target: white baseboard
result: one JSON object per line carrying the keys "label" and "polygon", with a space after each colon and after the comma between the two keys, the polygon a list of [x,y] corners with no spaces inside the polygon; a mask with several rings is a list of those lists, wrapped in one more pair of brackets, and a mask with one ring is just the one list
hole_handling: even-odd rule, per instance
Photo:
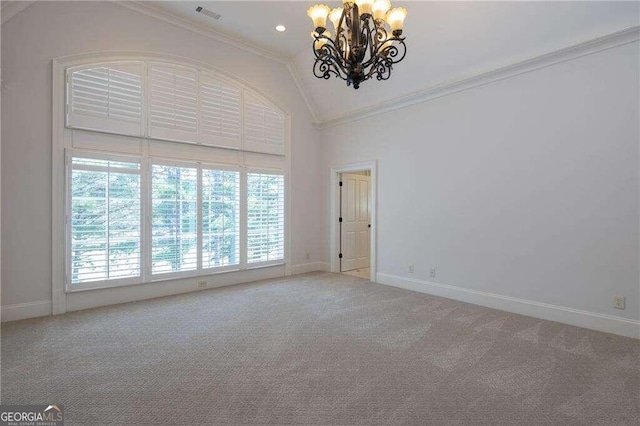
{"label": "white baseboard", "polygon": [[8,305],[0,307],[0,317],[2,322],[6,322],[51,315],[51,301],[47,300],[48,301],[41,301],[18,304]]}
{"label": "white baseboard", "polygon": [[640,321],[544,303],[511,297],[427,281],[420,280],[383,273],[377,273],[377,282],[383,284],[419,292],[448,298],[500,310],[542,319],[634,338],[640,338]]}
{"label": "white baseboard", "polygon": [[325,262],[312,262],[308,263],[295,265],[292,265],[292,275],[300,274],[317,271],[329,271],[329,264]]}
{"label": "white baseboard", "polygon": [[[199,291],[198,282],[204,279],[210,282],[207,289],[285,276],[282,267],[275,266],[266,268],[259,268],[235,272],[188,278],[136,285],[74,292],[65,295],[66,312],[154,298],[194,291]],[[24,319],[52,315],[52,301],[37,301],[0,307],[1,317],[2,322],[14,321]],[[329,271],[329,265],[324,262],[311,262],[306,264],[292,265],[291,269],[293,274],[299,274],[317,271]]]}

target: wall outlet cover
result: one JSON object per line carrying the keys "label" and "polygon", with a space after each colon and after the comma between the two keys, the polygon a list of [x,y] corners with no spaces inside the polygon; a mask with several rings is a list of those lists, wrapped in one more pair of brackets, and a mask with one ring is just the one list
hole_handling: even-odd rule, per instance
{"label": "wall outlet cover", "polygon": [[613,300],[614,304],[614,308],[619,309],[625,309],[625,305],[626,299],[624,296],[619,296],[615,295]]}

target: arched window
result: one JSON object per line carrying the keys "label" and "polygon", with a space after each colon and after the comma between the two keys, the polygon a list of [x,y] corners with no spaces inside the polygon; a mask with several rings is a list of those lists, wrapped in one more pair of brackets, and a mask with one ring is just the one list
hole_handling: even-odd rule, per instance
{"label": "arched window", "polygon": [[67,111],[66,124],[68,128],[91,130],[117,134],[207,145],[269,154],[284,155],[285,141],[285,114],[264,97],[252,90],[222,75],[216,75],[213,71],[175,64],[147,61],[122,61],[78,66],[67,69]]}
{"label": "arched window", "polygon": [[54,152],[54,183],[57,163],[64,164],[64,224],[65,290],[70,291],[149,282],[166,279],[284,264],[287,260],[286,231],[286,149],[288,137],[288,116],[265,97],[246,85],[214,70],[177,61],[127,59],[73,63],[63,68],[65,76],[63,126],[60,149]]}

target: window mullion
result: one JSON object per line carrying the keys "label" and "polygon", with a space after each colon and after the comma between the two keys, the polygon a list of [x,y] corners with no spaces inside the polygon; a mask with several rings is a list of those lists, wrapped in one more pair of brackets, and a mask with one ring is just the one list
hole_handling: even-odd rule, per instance
{"label": "window mullion", "polygon": [[106,269],[106,279],[109,280],[110,278],[110,242],[110,230],[111,222],[110,213],[111,207],[110,192],[111,176],[110,167],[108,166],[105,194],[106,194],[105,204],[106,206]]}
{"label": "window mullion", "polygon": [[140,192],[141,202],[141,233],[140,252],[141,260],[141,276],[142,282],[147,282],[151,281],[151,215],[151,165],[148,157],[143,157],[141,161],[141,188]]}
{"label": "window mullion", "polygon": [[70,149],[65,149],[65,228],[65,251],[66,255],[65,270],[65,280],[64,287],[69,291],[71,283],[71,274],[73,269],[72,246],[71,248],[72,242],[72,220],[71,216],[72,206],[72,184],[71,180],[72,172],[72,161]]}
{"label": "window mullion", "polygon": [[202,274],[203,265],[202,258],[202,254],[203,231],[202,227],[203,223],[203,216],[202,218],[203,210],[202,206],[203,200],[203,192],[202,165],[199,161],[197,164],[197,185],[196,189],[197,195],[197,219],[196,217],[197,233],[196,243],[197,249],[197,270],[199,274]]}
{"label": "window mullion", "polygon": [[244,166],[240,168],[240,269],[242,270],[247,268],[247,259],[248,253],[247,254],[248,235],[247,237],[248,221],[247,209],[248,201],[247,174],[247,170]]}

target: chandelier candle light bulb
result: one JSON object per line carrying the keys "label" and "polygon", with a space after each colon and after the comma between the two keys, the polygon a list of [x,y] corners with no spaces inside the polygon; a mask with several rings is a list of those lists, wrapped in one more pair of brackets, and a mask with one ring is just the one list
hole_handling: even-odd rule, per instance
{"label": "chandelier candle light bulb", "polygon": [[387,14],[386,19],[394,35],[398,34],[398,35],[402,34],[404,21],[407,15],[407,9],[400,7],[389,10]]}
{"label": "chandelier candle light bulb", "polygon": [[[357,90],[362,82],[374,77],[378,80],[387,80],[390,76],[394,64],[401,62],[406,54],[405,38],[402,37],[404,21],[407,15],[407,9],[400,7],[391,9],[391,0],[343,0],[343,6],[331,10],[328,6],[319,4],[309,8],[307,14],[313,20],[314,30],[312,34],[315,59],[313,71],[317,78],[328,79],[334,76],[342,79]],[[327,17],[332,23],[336,32],[335,38],[331,39],[331,34],[326,31]]]}
{"label": "chandelier candle light bulb", "polygon": [[[317,32],[322,33],[326,27],[326,21],[330,11],[329,7],[325,5],[314,5],[307,10],[307,14],[312,20],[315,28]],[[319,32],[318,29],[322,29]]]}
{"label": "chandelier candle light bulb", "polygon": [[329,19],[333,24],[334,28],[337,32],[340,24],[340,20],[342,16],[343,12],[343,7],[340,7],[332,9],[329,15]]}
{"label": "chandelier candle light bulb", "polygon": [[376,0],[373,4],[372,8],[374,19],[377,21],[384,21],[387,13],[391,6],[390,0]]}
{"label": "chandelier candle light bulb", "polygon": [[371,15],[372,13],[372,9],[374,2],[374,0],[356,0],[356,3],[358,7],[360,15]]}

